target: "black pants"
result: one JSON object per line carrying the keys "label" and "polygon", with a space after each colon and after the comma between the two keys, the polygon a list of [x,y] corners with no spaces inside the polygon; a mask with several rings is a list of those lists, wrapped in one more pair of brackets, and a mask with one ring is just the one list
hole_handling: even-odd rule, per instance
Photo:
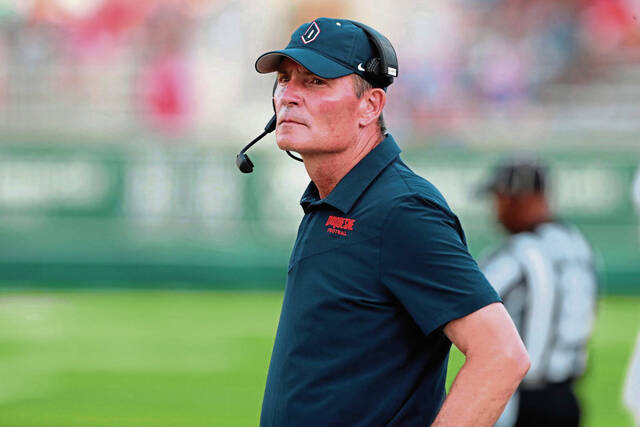
{"label": "black pants", "polygon": [[580,423],[580,408],[579,403],[572,389],[570,381],[565,383],[551,384],[540,389],[532,390],[519,389],[520,395],[518,417],[516,423],[516,427],[528,427],[532,426],[555,427],[577,427]]}

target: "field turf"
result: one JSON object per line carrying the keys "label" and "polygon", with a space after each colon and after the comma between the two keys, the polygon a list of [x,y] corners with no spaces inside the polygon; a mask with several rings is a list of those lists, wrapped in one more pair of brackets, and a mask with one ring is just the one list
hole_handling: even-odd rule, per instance
{"label": "field turf", "polygon": [[[165,292],[30,292],[0,291],[0,427],[28,427],[213,426],[257,426],[268,363],[282,297],[280,293]],[[601,300],[595,334],[592,341],[591,370],[578,387],[586,407],[586,426],[631,426],[631,419],[621,406],[621,390],[624,372],[635,335],[640,328],[640,298],[609,297]],[[453,354],[450,377],[461,362],[461,355]]]}

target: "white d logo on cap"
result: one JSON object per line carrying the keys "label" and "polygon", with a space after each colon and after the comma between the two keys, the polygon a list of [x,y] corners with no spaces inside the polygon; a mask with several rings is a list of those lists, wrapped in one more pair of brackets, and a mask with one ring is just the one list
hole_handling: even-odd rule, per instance
{"label": "white d logo on cap", "polygon": [[307,44],[311,42],[316,39],[320,32],[320,30],[316,22],[314,20],[301,37],[303,43]]}

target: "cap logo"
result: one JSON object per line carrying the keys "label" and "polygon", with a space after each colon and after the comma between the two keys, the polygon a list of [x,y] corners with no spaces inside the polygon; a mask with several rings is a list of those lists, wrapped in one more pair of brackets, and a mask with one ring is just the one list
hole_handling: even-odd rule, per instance
{"label": "cap logo", "polygon": [[315,40],[319,34],[320,33],[320,29],[315,21],[313,21],[307,29],[302,35],[301,38],[303,42],[303,43],[307,44]]}

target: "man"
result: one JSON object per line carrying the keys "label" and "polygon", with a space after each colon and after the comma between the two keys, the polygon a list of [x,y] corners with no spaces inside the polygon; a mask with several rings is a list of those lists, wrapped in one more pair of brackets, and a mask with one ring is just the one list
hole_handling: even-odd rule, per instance
{"label": "man", "polygon": [[[299,152],[311,181],[300,202],[305,213],[289,262],[288,278],[262,406],[261,426],[424,426],[429,425],[492,426],[528,368],[527,354],[505,309],[467,251],[464,234],[457,219],[437,190],[427,181],[415,175],[399,158],[399,150],[391,135],[385,135],[381,118],[386,99],[385,89],[364,65],[379,54],[363,29],[348,20],[320,18],[297,29],[286,49],[263,54],[255,64],[260,73],[278,72],[273,101],[277,116],[276,138],[279,148]],[[451,341],[466,355],[466,361],[445,401],[446,368]]]}
{"label": "man", "polygon": [[572,390],[572,383],[584,373],[587,359],[586,345],[593,327],[597,289],[597,283],[592,252],[584,237],[576,228],[556,220],[552,216],[545,193],[546,176],[544,168],[532,159],[508,160],[498,167],[487,189],[493,196],[496,218],[511,235],[504,245],[489,259],[483,269],[487,278],[500,294],[523,339],[531,360],[531,368],[501,417],[498,426],[578,426],[580,419],[580,410],[578,401]]}

